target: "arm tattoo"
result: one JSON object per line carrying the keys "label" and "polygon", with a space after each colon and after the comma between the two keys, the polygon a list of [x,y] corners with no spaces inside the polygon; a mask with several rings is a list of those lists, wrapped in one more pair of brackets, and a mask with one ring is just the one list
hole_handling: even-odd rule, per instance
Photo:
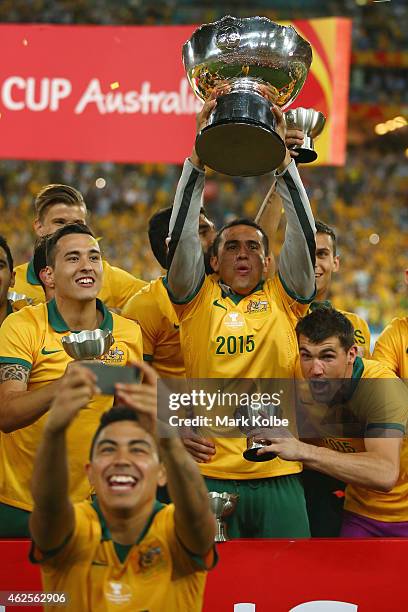
{"label": "arm tattoo", "polygon": [[29,377],[30,369],[24,366],[17,364],[2,364],[0,367],[0,383],[12,380],[16,380],[25,383],[27,383]]}

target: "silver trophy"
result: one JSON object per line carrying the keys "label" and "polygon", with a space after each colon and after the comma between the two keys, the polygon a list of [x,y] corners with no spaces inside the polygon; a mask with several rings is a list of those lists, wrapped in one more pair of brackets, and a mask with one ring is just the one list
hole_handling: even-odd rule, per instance
{"label": "silver trophy", "polygon": [[235,508],[239,498],[239,495],[225,492],[221,493],[215,492],[208,492],[211,509],[215,515],[217,529],[214,541],[217,542],[223,542],[228,541],[226,525],[223,519],[232,514]]}
{"label": "silver trophy", "polygon": [[95,330],[85,330],[78,333],[72,333],[62,338],[62,345],[67,354],[75,360],[89,360],[98,359],[108,352],[114,341],[111,330],[105,330],[97,329]]}
{"label": "silver trophy", "polygon": [[309,163],[316,160],[318,156],[314,148],[314,141],[321,133],[325,125],[326,119],[322,113],[311,108],[307,109],[302,107],[286,111],[285,118],[287,127],[291,129],[298,129],[304,131],[304,143],[300,146],[295,145],[292,149],[298,152],[298,155],[295,159],[297,163]]}
{"label": "silver trophy", "polygon": [[247,448],[243,453],[244,458],[249,461],[256,462],[262,462],[271,460],[276,458],[276,453],[270,452],[258,455],[257,451],[268,444],[267,433],[271,429],[274,418],[281,418],[281,412],[280,406],[269,405],[255,406],[248,405],[241,406],[235,411],[234,418],[238,418],[242,421],[238,428],[247,436]]}
{"label": "silver trophy", "polygon": [[293,102],[303,87],[312,61],[312,50],[310,44],[300,36],[292,26],[282,26],[264,17],[236,18],[227,16],[216,22],[202,25],[183,46],[183,61],[189,82],[195,94],[203,100],[208,99],[213,90],[223,92],[217,99],[217,104],[209,119],[208,123],[197,136],[196,143],[197,154],[204,163],[218,172],[235,176],[255,176],[270,172],[281,164],[285,156],[285,144],[275,130],[276,120],[271,108],[271,102],[284,109]]}
{"label": "silver trophy", "polygon": [[26,305],[32,305],[33,303],[33,299],[29,297],[24,294],[21,294],[14,291],[12,291],[7,293],[7,300],[14,304],[19,304],[17,303],[21,302],[21,307],[25,306]]}

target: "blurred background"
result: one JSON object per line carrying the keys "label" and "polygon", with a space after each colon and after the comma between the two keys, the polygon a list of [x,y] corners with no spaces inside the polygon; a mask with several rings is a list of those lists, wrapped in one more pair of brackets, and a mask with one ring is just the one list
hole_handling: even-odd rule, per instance
{"label": "blurred background", "polygon": [[[352,18],[352,61],[350,77],[348,142],[346,166],[340,168],[300,166],[300,171],[317,218],[336,227],[341,266],[333,285],[332,300],[335,306],[357,312],[368,320],[372,333],[377,334],[394,316],[405,316],[408,311],[408,297],[402,274],[407,267],[408,235],[408,25],[408,0],[375,1],[371,0],[262,0],[225,2],[220,0],[216,3],[204,0],[169,0],[165,3],[143,0],[3,0],[0,4],[0,23],[41,23],[127,25],[199,24],[216,20],[227,14],[238,16],[263,15],[277,21],[335,16]],[[12,248],[16,264],[31,258],[33,242],[32,223],[33,197],[43,185],[54,182],[69,183],[81,190],[91,211],[91,225],[97,234],[103,236],[101,245],[108,260],[148,281],[162,272],[150,252],[146,236],[147,220],[153,212],[172,203],[181,168],[175,165],[51,162],[0,160],[0,233],[6,236]],[[207,210],[218,226],[238,215],[254,216],[270,186],[270,177],[233,178],[209,173],[205,196]],[[281,227],[274,247],[277,254],[284,233]]]}

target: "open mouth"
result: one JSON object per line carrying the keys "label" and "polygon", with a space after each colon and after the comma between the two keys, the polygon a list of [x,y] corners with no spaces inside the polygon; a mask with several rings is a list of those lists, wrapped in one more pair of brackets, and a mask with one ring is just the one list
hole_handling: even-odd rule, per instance
{"label": "open mouth", "polygon": [[112,475],[107,480],[109,488],[113,491],[127,491],[131,490],[135,487],[138,482],[137,478],[131,475]]}
{"label": "open mouth", "polygon": [[311,390],[316,394],[320,394],[324,393],[328,391],[330,387],[330,385],[329,381],[325,380],[310,380],[309,382]]}
{"label": "open mouth", "polygon": [[237,266],[236,271],[240,274],[244,274],[242,275],[249,273],[250,269],[248,266],[240,265],[242,266]]}

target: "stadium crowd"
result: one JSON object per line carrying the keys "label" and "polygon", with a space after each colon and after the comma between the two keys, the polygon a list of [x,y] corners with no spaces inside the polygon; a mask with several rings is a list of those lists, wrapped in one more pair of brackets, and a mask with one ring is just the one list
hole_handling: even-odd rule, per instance
{"label": "stadium crowd", "polygon": [[[345,168],[302,168],[302,177],[314,211],[326,222],[335,227],[338,233],[338,246],[342,264],[342,274],[332,287],[333,299],[347,310],[356,310],[366,319],[374,332],[379,332],[393,316],[401,316],[406,311],[407,300],[401,271],[404,267],[404,249],[407,245],[408,218],[407,213],[408,173],[406,161],[402,154],[362,148],[350,150]],[[147,281],[157,277],[161,270],[148,245],[146,230],[148,219],[157,210],[172,204],[180,168],[158,164],[146,164],[135,166],[112,164],[95,164],[15,162],[0,161],[0,233],[7,236],[17,265],[31,258],[33,237],[31,216],[33,198],[42,185],[54,182],[76,185],[84,195],[91,214],[89,223],[97,235],[103,237],[102,245],[107,257],[112,263]],[[254,216],[269,187],[270,177],[250,178],[234,178],[210,173],[204,196],[206,208],[218,228],[236,216]],[[282,241],[283,218],[279,235],[274,244],[276,256]],[[102,177],[107,185],[99,190],[94,183]]]}

